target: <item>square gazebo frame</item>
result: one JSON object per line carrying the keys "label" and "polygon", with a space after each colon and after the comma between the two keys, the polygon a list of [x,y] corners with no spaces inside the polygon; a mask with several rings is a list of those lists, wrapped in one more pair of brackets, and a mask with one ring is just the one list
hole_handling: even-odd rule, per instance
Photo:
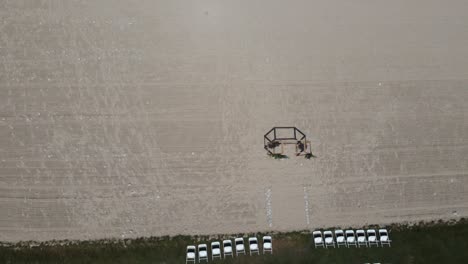
{"label": "square gazebo frame", "polygon": [[[281,145],[286,144],[296,144],[300,141],[304,147],[302,151],[296,147],[296,155],[298,156],[302,154],[307,154],[306,150],[308,142],[306,136],[302,131],[295,127],[274,127],[264,135],[264,147],[266,151],[270,154],[276,154],[270,150],[269,145],[277,142],[281,144]],[[292,137],[282,137],[278,134],[279,130],[290,130]]]}

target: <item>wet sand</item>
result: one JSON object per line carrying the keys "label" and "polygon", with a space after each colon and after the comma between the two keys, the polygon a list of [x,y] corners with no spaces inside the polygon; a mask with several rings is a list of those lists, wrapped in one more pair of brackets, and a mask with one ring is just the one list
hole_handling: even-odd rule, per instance
{"label": "wet sand", "polygon": [[[0,241],[104,238],[310,229],[327,226],[354,226],[468,217],[468,34],[467,3],[463,1],[352,1],[235,1],[140,1],[131,5],[125,1],[0,1]],[[297,126],[311,141],[315,159],[291,158],[287,160],[273,160],[263,150],[263,135],[274,126]]]}

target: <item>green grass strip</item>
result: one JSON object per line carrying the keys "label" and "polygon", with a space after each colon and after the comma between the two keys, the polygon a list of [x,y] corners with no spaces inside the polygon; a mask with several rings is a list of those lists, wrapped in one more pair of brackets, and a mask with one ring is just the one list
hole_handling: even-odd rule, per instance
{"label": "green grass strip", "polygon": [[[463,219],[457,222],[423,224],[410,226],[404,225],[395,225],[389,228],[392,241],[392,247],[354,248],[343,248],[315,249],[312,243],[310,232],[301,232],[279,233],[273,234],[274,255],[268,255],[237,257],[226,260],[216,260],[215,263],[341,263],[361,263],[374,262],[400,264],[409,263],[433,264],[448,263],[468,263],[468,221]],[[78,241],[80,242],[54,241],[41,243],[25,242],[14,244],[4,243],[0,248],[0,263],[120,263],[185,263],[185,250],[187,245],[191,244],[208,243],[212,241],[235,237],[235,235],[225,235],[221,236],[201,237],[184,236],[119,240]],[[263,234],[256,234],[260,241]]]}

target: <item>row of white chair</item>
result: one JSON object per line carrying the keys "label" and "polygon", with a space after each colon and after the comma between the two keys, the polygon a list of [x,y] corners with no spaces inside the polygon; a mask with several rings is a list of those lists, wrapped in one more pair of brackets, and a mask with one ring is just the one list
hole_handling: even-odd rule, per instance
{"label": "row of white chair", "polygon": [[[197,248],[193,245],[188,245],[186,253],[186,263],[195,263],[197,258],[196,257]],[[198,262],[204,261],[208,262],[208,249],[207,244],[198,244]],[[222,259],[221,246],[220,242],[216,241],[211,243],[211,250],[212,260],[217,258]],[[244,238],[239,237],[234,239],[236,257],[240,254],[246,255],[244,243]],[[259,249],[258,241],[256,237],[251,237],[248,239],[249,245],[249,251],[250,255],[255,254],[260,254]],[[224,257],[229,256],[233,257],[233,248],[231,240],[223,240],[223,249]],[[272,253],[272,240],[271,236],[263,236],[263,255],[267,252]]]}
{"label": "row of white chair", "polygon": [[379,245],[379,241],[382,247],[385,245],[391,246],[391,241],[389,237],[389,232],[385,229],[379,229],[378,232],[380,240],[378,239],[376,229],[369,229],[365,231],[361,229],[356,231],[352,230],[335,230],[333,235],[333,232],[328,230],[323,232],[323,236],[321,231],[315,231],[312,233],[314,241],[315,247],[321,247],[326,248],[331,247],[335,247],[335,241],[338,248],[341,246],[350,247],[352,246],[357,247],[365,246],[371,247],[374,245],[378,247]]}

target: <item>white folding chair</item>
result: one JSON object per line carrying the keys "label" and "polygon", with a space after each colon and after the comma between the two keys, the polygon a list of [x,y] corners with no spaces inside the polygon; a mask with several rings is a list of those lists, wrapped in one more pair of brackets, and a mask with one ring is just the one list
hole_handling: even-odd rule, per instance
{"label": "white folding chair", "polygon": [[313,235],[314,242],[315,246],[315,248],[322,247],[324,247],[324,243],[321,231],[314,231],[312,235]]}
{"label": "white folding chair", "polygon": [[214,260],[216,258],[222,259],[220,244],[220,242],[216,241],[211,243],[211,248],[212,260]]}
{"label": "white folding chair", "polygon": [[186,255],[186,264],[189,263],[196,263],[196,247],[192,245],[188,245],[190,246],[187,246]]}
{"label": "white folding chair", "polygon": [[248,239],[249,243],[249,247],[250,255],[255,254],[255,253],[259,255],[259,252],[258,241],[256,237],[251,237]]}
{"label": "white folding chair", "polygon": [[376,245],[378,248],[379,244],[379,240],[377,238],[377,234],[375,230],[374,229],[371,229],[367,230],[368,243],[369,247],[372,247],[372,245]]}
{"label": "white folding chair", "polygon": [[335,230],[335,237],[338,249],[339,248],[341,244],[341,246],[345,246],[346,248],[346,240],[344,235],[344,231],[342,230]]}
{"label": "white folding chair", "polygon": [[389,233],[388,233],[387,229],[379,229],[379,234],[380,240],[382,247],[385,245],[389,245],[387,246],[391,247],[391,241],[389,237]]}
{"label": "white folding chair", "polygon": [[348,247],[353,246],[357,247],[356,241],[355,234],[354,230],[346,230],[345,232],[346,242]]}
{"label": "white folding chair", "polygon": [[263,239],[263,254],[265,254],[265,252],[270,252],[272,255],[272,237],[270,236],[264,236]]}
{"label": "white folding chair", "polygon": [[242,238],[235,238],[236,255],[237,257],[240,254],[245,254],[243,255],[247,254],[245,252],[244,239]]}
{"label": "white folding chair", "polygon": [[366,234],[364,230],[360,229],[361,230],[357,230],[356,232],[358,247],[362,246],[366,246],[366,247],[368,246],[366,236]]}
{"label": "white folding chair", "polygon": [[230,256],[233,257],[232,242],[231,240],[224,240],[223,242],[223,246],[224,258],[226,258],[226,256]]}
{"label": "white folding chair", "polygon": [[199,262],[201,262],[202,260],[206,260],[204,261],[208,262],[208,256],[207,245],[205,244],[202,244],[198,245],[198,250]]}
{"label": "white folding chair", "polygon": [[324,235],[325,246],[327,247],[327,248],[332,246],[333,247],[335,248],[335,243],[332,231],[324,231],[323,235]]}

